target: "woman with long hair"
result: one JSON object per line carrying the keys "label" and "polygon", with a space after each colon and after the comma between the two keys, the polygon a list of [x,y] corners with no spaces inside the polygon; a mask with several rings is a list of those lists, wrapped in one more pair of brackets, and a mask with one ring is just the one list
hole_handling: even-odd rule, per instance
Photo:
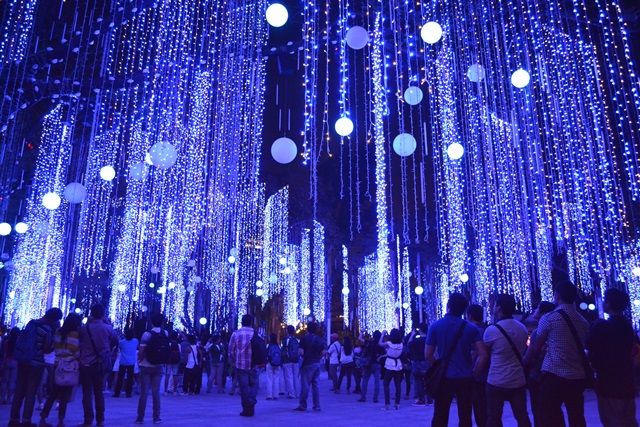
{"label": "woman with long hair", "polygon": [[350,339],[347,335],[343,340],[343,344],[341,348],[340,367],[340,374],[338,382],[338,386],[335,392],[339,394],[343,378],[346,376],[347,380],[346,388],[347,394],[350,394],[351,383],[353,372],[355,367],[353,347]]}
{"label": "woman with long hair", "polygon": [[383,332],[378,345],[386,349],[385,372],[383,386],[385,398],[385,406],[381,409],[388,410],[390,406],[390,383],[392,378],[396,389],[394,409],[399,409],[401,390],[401,383],[403,376],[403,365],[401,358],[403,351],[403,337],[400,330],[393,328],[389,335],[389,341],[383,341],[386,335],[386,331]]}
{"label": "woman with long hair", "polygon": [[[79,340],[79,336],[78,331],[82,320],[81,316],[75,313],[70,313],[66,318],[62,327],[58,329],[55,335],[54,347],[55,355],[54,371],[58,364],[63,360],[72,360],[77,359]],[[58,419],[57,427],[64,427],[64,419],[66,414],[67,404],[69,400],[73,386],[60,386],[56,384],[54,379],[51,393],[49,395],[42,411],[39,427],[53,427],[46,420],[52,408],[55,401],[59,400]]]}

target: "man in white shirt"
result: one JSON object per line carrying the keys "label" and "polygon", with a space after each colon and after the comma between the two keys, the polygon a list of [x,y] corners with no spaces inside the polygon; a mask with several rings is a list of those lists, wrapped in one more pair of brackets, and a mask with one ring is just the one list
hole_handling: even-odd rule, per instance
{"label": "man in white shirt", "polygon": [[154,364],[149,361],[146,354],[147,347],[153,335],[163,333],[168,337],[168,332],[162,329],[165,318],[162,313],[157,313],[152,316],[151,321],[153,326],[151,330],[144,333],[141,338],[140,346],[138,355],[141,390],[138,404],[136,424],[142,424],[144,417],[149,389],[151,390],[153,405],[153,423],[158,424],[162,422],[160,415],[160,384],[163,373],[163,364]]}
{"label": "man in white shirt", "polygon": [[327,355],[329,356],[329,377],[332,381],[333,386],[329,391],[334,391],[339,390],[338,383],[338,368],[340,364],[341,343],[338,340],[339,337],[337,333],[333,333],[330,337],[332,342],[327,351]]}
{"label": "man in white shirt", "polygon": [[502,418],[504,402],[509,400],[518,427],[530,427],[531,423],[527,411],[526,378],[522,359],[527,347],[528,332],[525,326],[512,318],[515,311],[516,305],[514,297],[507,294],[499,294],[496,299],[494,306],[495,323],[486,328],[483,340],[488,350],[490,357],[490,366],[487,381],[487,427],[502,426]]}

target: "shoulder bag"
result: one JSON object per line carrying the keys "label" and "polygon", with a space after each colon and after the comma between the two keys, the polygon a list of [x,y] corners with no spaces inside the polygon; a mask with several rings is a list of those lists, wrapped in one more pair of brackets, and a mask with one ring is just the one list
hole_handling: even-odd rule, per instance
{"label": "shoulder bag", "polygon": [[458,329],[454,338],[453,344],[447,353],[444,358],[437,359],[429,368],[426,373],[423,384],[424,384],[425,392],[427,396],[432,397],[436,395],[441,385],[443,377],[445,377],[449,361],[454,352],[466,326],[467,321],[463,320]]}
{"label": "shoulder bag", "polygon": [[579,338],[577,331],[575,327],[571,321],[567,313],[562,310],[556,310],[561,315],[568,326],[572,334],[575,341],[576,346],[581,354],[581,358],[585,376],[585,388],[593,388],[595,383],[594,372],[588,360],[582,343]]}
{"label": "shoulder bag", "polygon": [[[79,365],[78,360],[72,356],[70,357],[59,360],[54,371],[54,383],[58,386],[65,386],[69,387],[78,385],[79,381]],[[66,337],[63,343],[63,349],[66,345]]]}
{"label": "shoulder bag", "polygon": [[509,343],[512,350],[516,356],[522,368],[526,384],[528,381],[528,373],[523,361],[522,356],[518,350],[515,344],[511,338],[501,326],[496,323],[494,326],[499,330]]}
{"label": "shoulder bag", "polygon": [[102,352],[98,352],[97,347],[92,337],[91,330],[90,332],[89,324],[87,324],[86,327],[88,335],[92,345],[93,350],[97,357],[97,362],[100,373],[104,375],[112,371],[111,357],[111,353],[109,349]]}

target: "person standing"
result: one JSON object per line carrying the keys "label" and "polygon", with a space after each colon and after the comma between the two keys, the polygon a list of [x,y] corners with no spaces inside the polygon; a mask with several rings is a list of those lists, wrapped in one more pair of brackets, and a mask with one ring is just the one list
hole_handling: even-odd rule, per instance
{"label": "person standing", "polygon": [[298,351],[299,347],[299,342],[295,335],[295,327],[291,325],[287,326],[287,336],[281,343],[283,355],[283,368],[287,398],[298,398],[299,394],[298,389],[299,367],[299,362],[300,356]]}
{"label": "person standing", "polygon": [[94,419],[93,400],[95,394],[95,418],[97,426],[103,426],[105,419],[105,404],[103,392],[103,381],[105,374],[101,354],[108,353],[110,357],[112,347],[116,345],[118,338],[105,315],[104,307],[100,304],[95,304],[91,309],[87,323],[80,330],[80,381],[82,386],[83,400],[84,425],[88,427],[92,425]]}
{"label": "person standing", "polygon": [[[448,425],[450,407],[454,396],[457,401],[459,423],[460,427],[470,427],[472,423],[472,394],[474,378],[486,364],[487,358],[487,353],[478,329],[473,325],[461,319],[468,305],[466,297],[459,293],[452,293],[447,303],[447,312],[443,318],[433,323],[429,329],[425,349],[425,358],[432,365],[436,360],[434,356],[436,349],[441,358],[453,350],[449,359],[445,375],[440,384],[440,388],[434,397],[435,401],[432,427],[444,427]],[[472,348],[477,352],[478,356],[474,366],[471,358]]]}
{"label": "person standing", "polygon": [[390,384],[393,379],[395,390],[395,400],[394,409],[399,409],[401,390],[401,383],[403,376],[403,364],[401,358],[403,350],[402,334],[399,330],[394,328],[389,335],[389,341],[383,341],[387,334],[384,330],[379,341],[379,346],[386,350],[385,367],[385,373],[383,385],[385,400],[385,406],[382,407],[382,410],[389,410],[390,404]]}
{"label": "person standing", "polygon": [[[75,313],[72,313],[67,316],[62,327],[56,332],[54,345],[56,358],[54,364],[54,372],[59,363],[65,361],[74,361],[78,367],[76,360],[78,355],[79,343],[79,336],[78,331],[81,325],[81,316]],[[55,401],[59,400],[58,417],[58,427],[64,426],[64,419],[66,415],[67,404],[71,396],[73,385],[66,385],[64,386],[56,384],[55,378],[52,378],[52,389],[48,396],[40,417],[39,427],[51,427],[53,426],[45,421],[49,415]]]}
{"label": "person standing", "polygon": [[577,311],[574,306],[577,295],[577,288],[569,281],[558,283],[554,292],[554,302],[557,307],[554,311],[543,316],[540,320],[538,325],[536,342],[533,350],[535,354],[539,354],[546,343],[547,348],[542,367],[541,396],[541,425],[550,427],[564,426],[564,416],[562,412],[563,403],[567,412],[570,427],[584,427],[586,423],[584,413],[585,364],[586,358],[584,353],[583,344],[588,332],[588,323]]}
{"label": "person standing", "polygon": [[[35,404],[36,393],[44,372],[44,354],[50,352],[53,348],[53,334],[63,314],[59,308],[50,308],[41,319],[31,320],[17,338],[13,351],[13,355],[18,361],[16,387],[11,405],[9,426],[30,426]],[[20,412],[24,402],[21,423]]]}
{"label": "person standing", "polygon": [[7,338],[2,341],[3,354],[4,358],[2,365],[2,376],[0,380],[0,404],[7,404],[11,402],[16,385],[16,381],[18,362],[13,355],[14,348],[20,332],[20,328],[13,327],[10,331]]}
{"label": "person standing", "polygon": [[139,342],[134,336],[134,331],[130,328],[125,328],[125,338],[120,341],[118,346],[120,353],[118,377],[115,388],[114,397],[119,397],[123,386],[125,374],[126,374],[125,393],[128,398],[132,397],[134,370]]}
{"label": "person standing", "polygon": [[151,343],[155,347],[151,340],[156,335],[163,334],[166,338],[166,344],[170,342],[167,331],[162,328],[166,317],[161,313],[155,313],[151,318],[152,327],[150,331],[146,331],[141,338],[140,349],[138,353],[140,388],[140,395],[138,403],[136,424],[142,424],[144,419],[149,391],[151,390],[153,406],[153,423],[158,424],[162,422],[160,415],[161,410],[160,391],[160,387],[163,371],[163,364],[154,364],[149,361],[149,353],[156,350],[149,348]]}
{"label": "person standing", "polygon": [[366,402],[366,397],[369,380],[371,376],[373,376],[374,382],[373,403],[378,403],[378,399],[380,386],[380,358],[385,351],[378,345],[381,337],[381,332],[376,330],[373,334],[371,340],[364,340],[362,333],[360,335],[358,339],[364,343],[365,347],[363,355],[361,359],[361,363],[363,371],[363,376],[361,384],[361,397],[357,402]]}
{"label": "person standing", "polygon": [[327,351],[327,354],[329,358],[329,377],[332,382],[332,387],[329,391],[336,391],[338,388],[338,367],[340,366],[341,346],[339,341],[339,337],[337,333],[334,333],[330,335],[331,343]]}
{"label": "person standing", "polygon": [[221,343],[221,337],[219,334],[215,334],[211,339],[212,343],[208,350],[210,356],[211,370],[211,375],[208,379],[207,384],[207,394],[211,391],[213,384],[214,379],[217,387],[217,392],[220,394],[224,393],[224,385],[223,381],[225,361],[224,347]]}
{"label": "person standing", "polygon": [[229,358],[231,363],[235,365],[235,370],[240,391],[243,411],[239,415],[249,417],[254,416],[255,412],[256,399],[259,385],[259,374],[257,369],[252,363],[252,349],[251,340],[256,331],[251,327],[253,320],[251,315],[245,314],[241,320],[242,327],[232,334],[229,345]]}
{"label": "person standing", "polygon": [[[474,378],[472,397],[472,405],[474,418],[478,427],[486,427],[487,423],[487,399],[486,395],[488,371],[488,366],[485,366]],[[481,336],[484,336],[485,328],[484,315],[484,311],[483,307],[477,304],[471,304],[467,309],[466,316],[468,321],[478,328]],[[478,354],[472,349],[472,363],[477,362]]]}
{"label": "person standing", "polygon": [[424,385],[424,378],[429,366],[429,365],[425,358],[425,352],[426,338],[428,331],[428,325],[425,323],[421,323],[417,331],[413,330],[408,340],[409,356],[412,362],[412,373],[418,397],[417,401],[412,406],[425,406],[427,403]]}
{"label": "person standing", "polygon": [[187,361],[184,372],[183,389],[184,394],[195,395],[197,388],[198,374],[201,361],[200,355],[195,335],[189,334],[187,337],[187,341],[189,345],[186,349]]}
{"label": "person standing", "polygon": [[637,427],[634,378],[633,371],[633,350],[635,342],[633,327],[623,315],[629,304],[629,297],[627,293],[613,287],[605,292],[603,308],[605,312],[609,314],[609,319],[599,321],[593,324],[588,335],[586,345],[592,365],[596,373],[595,389],[597,398],[599,416],[604,427]]}
{"label": "person standing", "polygon": [[509,400],[518,427],[530,427],[531,423],[527,411],[526,376],[522,359],[527,347],[528,332],[523,324],[513,319],[516,307],[516,303],[513,296],[506,294],[499,294],[496,298],[493,310],[495,323],[487,327],[484,333],[483,341],[489,352],[489,371],[487,379],[486,392],[488,418],[487,427],[501,427],[504,403]]}
{"label": "person standing", "polygon": [[546,346],[542,348],[540,352],[536,354],[534,349],[537,341],[537,325],[542,316],[553,311],[556,307],[553,303],[546,301],[541,301],[532,316],[535,323],[536,329],[531,333],[529,347],[523,359],[525,366],[529,369],[528,386],[530,395],[531,409],[535,427],[544,427],[541,423],[540,390],[542,375],[542,366],[546,350]]}
{"label": "person standing", "polygon": [[268,362],[266,367],[267,385],[267,400],[277,400],[279,389],[280,372],[282,361],[282,351],[280,347],[277,343],[277,336],[275,333],[271,333],[269,337],[268,356]]}
{"label": "person standing", "polygon": [[313,404],[313,412],[321,412],[319,397],[319,386],[318,382],[320,373],[320,359],[325,355],[325,345],[322,339],[316,335],[317,329],[317,324],[313,322],[307,325],[307,334],[300,342],[299,352],[303,359],[302,365],[300,369],[301,383],[301,389],[299,401],[299,406],[294,409],[294,411],[301,412],[305,412],[307,408],[307,401],[310,387],[312,388]]}
{"label": "person standing", "polygon": [[352,377],[355,365],[354,360],[353,345],[352,347],[351,339],[346,335],[344,339],[344,344],[341,349],[340,364],[340,373],[338,382],[338,386],[335,392],[339,394],[343,378],[346,376],[347,378],[346,388],[347,394],[351,394],[350,390],[351,386]]}

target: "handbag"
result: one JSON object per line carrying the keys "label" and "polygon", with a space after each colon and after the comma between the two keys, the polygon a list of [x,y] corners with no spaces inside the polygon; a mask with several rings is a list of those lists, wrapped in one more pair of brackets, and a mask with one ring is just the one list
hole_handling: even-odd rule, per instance
{"label": "handbag", "polygon": [[586,388],[593,388],[595,384],[595,377],[594,372],[587,358],[583,345],[578,336],[577,330],[576,330],[567,313],[560,309],[556,311],[563,317],[563,318],[567,324],[574,338],[577,347],[580,353],[585,376],[585,381],[584,383]]}
{"label": "handbag", "polygon": [[502,327],[496,323],[494,325],[503,335],[506,339],[510,345],[512,350],[516,356],[522,368],[525,379],[525,383],[528,383],[528,373],[526,368],[524,364],[522,356],[515,345],[515,344]]}
{"label": "handbag", "polygon": [[99,373],[104,375],[111,372],[112,368],[111,357],[111,351],[108,349],[102,352],[98,352],[97,347],[94,341],[88,324],[86,326],[87,332],[93,348],[94,352],[98,358],[98,362]]}
{"label": "handbag", "polygon": [[55,368],[54,373],[54,381],[55,385],[62,386],[74,386],[78,385],[79,381],[79,364],[77,359],[73,358],[71,359],[63,359],[59,361]]}
{"label": "handbag", "polygon": [[453,344],[444,358],[437,359],[429,368],[427,371],[423,382],[426,395],[433,398],[437,393],[445,376],[448,366],[449,360],[452,356],[465,328],[467,322],[463,320],[455,335]]}

